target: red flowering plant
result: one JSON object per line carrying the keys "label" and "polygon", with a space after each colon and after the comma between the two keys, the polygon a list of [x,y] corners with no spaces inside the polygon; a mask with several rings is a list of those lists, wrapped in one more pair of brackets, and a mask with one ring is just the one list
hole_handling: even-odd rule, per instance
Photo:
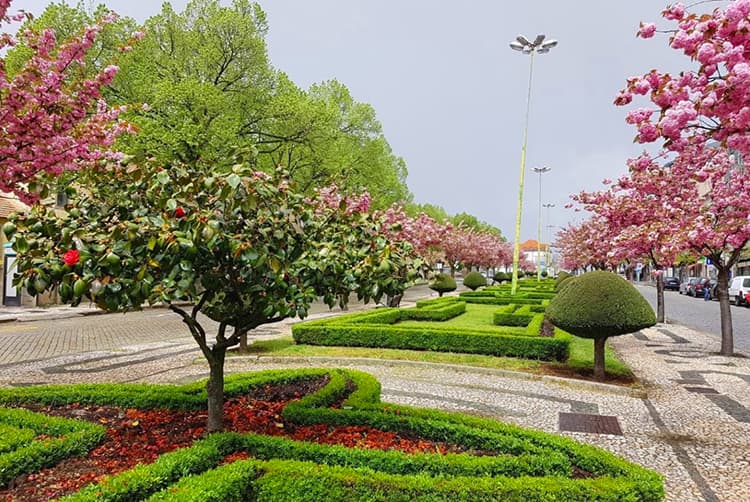
{"label": "red flowering plant", "polygon": [[[331,306],[354,291],[361,299],[378,299],[393,286],[394,277],[384,266],[410,259],[408,243],[393,242],[381,233],[381,224],[361,207],[355,212],[337,207],[318,212],[316,206],[295,190],[283,172],[268,175],[254,172],[248,165],[236,164],[231,169],[208,172],[198,167],[175,165],[165,168],[146,165],[108,168],[88,175],[89,186],[71,197],[68,214],[59,215],[50,209],[35,206],[29,214],[15,217],[18,272],[17,283],[34,287],[36,292],[59,287],[62,301],[74,305],[87,298],[108,311],[140,309],[144,303],[163,302],[184,319],[208,363],[211,375],[208,384],[208,431],[222,430],[223,369],[226,350],[238,344],[242,336],[260,325],[290,317],[306,317],[311,302],[321,295]],[[74,248],[80,253],[80,263],[71,271],[60,265],[60,255]],[[218,323],[214,341],[202,327],[199,312]],[[176,300],[193,302],[194,307],[186,311]],[[174,218],[177,208],[182,208],[186,217]]]}
{"label": "red flowering plant", "polygon": [[62,259],[65,265],[69,266],[73,266],[80,261],[80,254],[76,249],[72,249],[67,251],[63,254]]}

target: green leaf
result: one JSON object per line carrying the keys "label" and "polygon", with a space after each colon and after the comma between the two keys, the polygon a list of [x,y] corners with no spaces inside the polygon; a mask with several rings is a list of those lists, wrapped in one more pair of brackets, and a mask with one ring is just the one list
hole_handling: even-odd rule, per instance
{"label": "green leaf", "polygon": [[162,170],[163,171],[159,171],[156,175],[156,179],[159,184],[164,185],[168,184],[170,180],[169,175],[166,171]]}
{"label": "green leaf", "polygon": [[240,184],[242,180],[241,181],[241,177],[236,174],[233,173],[226,177],[227,184],[233,189],[236,189]]}

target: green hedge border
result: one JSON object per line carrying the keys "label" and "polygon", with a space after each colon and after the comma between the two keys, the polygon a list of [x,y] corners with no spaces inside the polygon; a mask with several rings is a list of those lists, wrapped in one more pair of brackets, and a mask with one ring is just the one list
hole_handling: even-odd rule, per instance
{"label": "green hedge border", "polygon": [[[474,416],[380,403],[380,383],[367,373],[349,370],[301,369],[228,376],[227,395],[237,395],[259,385],[327,377],[327,384],[318,391],[288,404],[282,412],[285,419],[298,424],[367,425],[384,430],[417,435],[427,439],[460,444],[469,449],[494,452],[496,456],[405,454],[400,452],[357,449],[300,442],[278,437],[224,433],[211,435],[187,448],[161,455],[156,461],[107,478],[68,497],[67,501],[206,500],[423,500],[438,501],[473,500],[658,501],[663,499],[663,481],[657,473],[628,462],[606,451],[562,437]],[[146,386],[154,408],[164,405],[159,394],[171,394],[173,400],[184,399],[181,409],[192,408],[198,383],[184,386],[102,385],[39,387],[40,404],[51,400],[60,404],[90,391],[102,405],[116,403],[127,406],[148,404],[139,394]],[[0,390],[0,403],[32,402],[33,393],[25,388]],[[219,466],[228,454],[245,451],[252,459]],[[593,479],[571,479],[572,465],[597,475]],[[336,402],[340,408],[328,408]],[[134,398],[129,404],[125,396]]]}
{"label": "green hedge border", "polygon": [[[20,475],[31,473],[56,464],[63,459],[85,455],[105,438],[106,429],[100,425],[69,419],[49,416],[22,409],[0,408],[0,425],[6,426],[0,429],[7,450],[0,454],[0,487],[5,487]],[[49,436],[47,439],[34,439],[41,435]],[[31,439],[28,432],[32,433]]]}
{"label": "green hedge border", "polygon": [[[361,313],[348,314],[326,319],[303,322],[292,326],[292,334],[296,343],[312,345],[366,347],[469,353],[550,361],[566,361],[569,355],[569,340],[550,337],[539,337],[544,316],[536,313],[524,324],[510,325],[505,333],[496,328],[484,330],[432,325],[418,326],[403,326],[394,324],[403,319],[413,319],[418,315],[420,320],[434,320],[441,321],[465,311],[466,305],[462,298],[452,298],[418,302],[416,309],[383,308]],[[537,303],[541,300],[529,300]]]}

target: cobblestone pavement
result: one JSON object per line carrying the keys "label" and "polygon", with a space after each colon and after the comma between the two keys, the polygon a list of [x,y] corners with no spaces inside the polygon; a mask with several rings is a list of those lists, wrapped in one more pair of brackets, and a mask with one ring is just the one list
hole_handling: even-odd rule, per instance
{"label": "cobblestone pavement", "polygon": [[[728,358],[715,355],[719,348],[716,338],[676,325],[665,325],[610,340],[612,344],[643,381],[643,388],[630,389],[502,371],[412,362],[252,357],[232,357],[227,360],[227,372],[255,371],[285,367],[348,367],[370,372],[382,382],[384,401],[468,412],[572,437],[607,449],[664,474],[669,501],[741,501],[750,499],[750,360],[740,357]],[[179,322],[175,323],[167,311],[146,312],[129,330],[114,317],[97,315],[98,327],[85,324],[90,318],[78,318],[63,326],[77,337],[101,338],[107,340],[87,351],[31,348],[24,358],[5,354],[15,346],[1,343],[4,338],[0,330],[0,385],[117,381],[128,382],[184,382],[206,377],[206,368],[198,350]],[[289,333],[289,323],[268,326],[262,336],[273,337]],[[13,337],[48,338],[31,329]]]}

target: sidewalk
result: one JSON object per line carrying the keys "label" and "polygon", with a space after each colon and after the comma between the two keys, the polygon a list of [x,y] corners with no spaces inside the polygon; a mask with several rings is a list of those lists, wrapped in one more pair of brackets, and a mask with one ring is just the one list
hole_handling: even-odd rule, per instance
{"label": "sidewalk", "polygon": [[76,307],[67,306],[35,307],[14,307],[0,306],[0,323],[13,322],[23,322],[62,319],[82,316],[103,314],[104,312],[92,304],[83,304]]}

